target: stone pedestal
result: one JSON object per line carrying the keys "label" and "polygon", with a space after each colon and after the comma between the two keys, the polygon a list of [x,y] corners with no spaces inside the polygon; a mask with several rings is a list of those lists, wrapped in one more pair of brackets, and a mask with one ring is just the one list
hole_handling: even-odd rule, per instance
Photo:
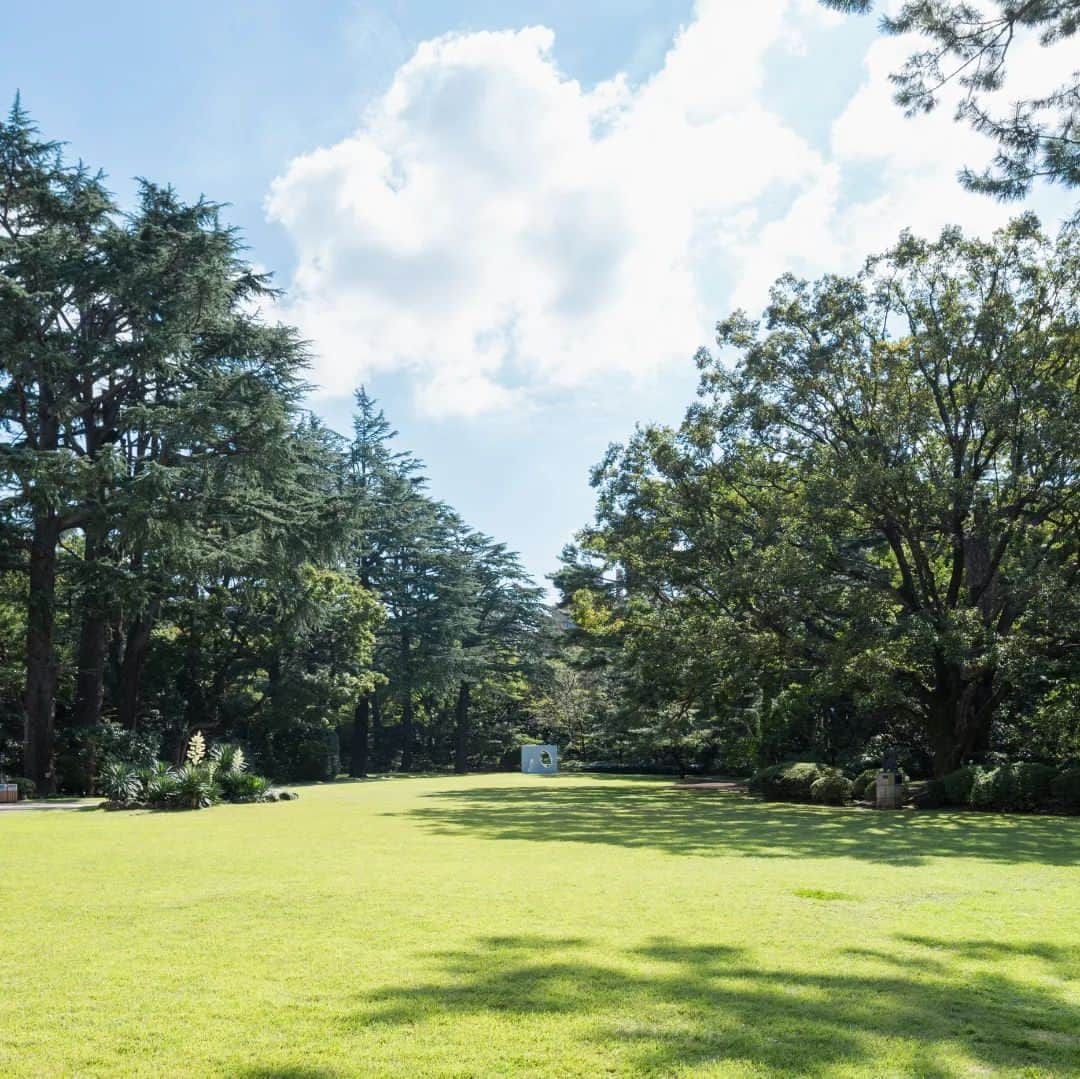
{"label": "stone pedestal", "polygon": [[877,809],[899,809],[902,804],[904,786],[901,777],[898,773],[881,771],[876,778],[876,794],[875,805]]}

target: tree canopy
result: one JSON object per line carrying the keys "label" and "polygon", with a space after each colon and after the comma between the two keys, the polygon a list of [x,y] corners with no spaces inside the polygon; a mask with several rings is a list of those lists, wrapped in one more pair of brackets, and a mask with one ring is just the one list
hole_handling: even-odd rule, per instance
{"label": "tree canopy", "polygon": [[1077,699],[1075,585],[1080,568],[1080,413],[1077,394],[1080,371],[1080,250],[1074,230],[1052,242],[1026,217],[986,242],[949,229],[932,243],[909,235],[855,277],[781,278],[761,322],[738,312],[717,326],[721,354],[700,353],[700,395],[677,430],[650,426],[610,452],[593,477],[599,492],[597,525],[585,532],[560,581],[585,633],[601,648],[615,646],[627,698],[691,742],[721,724],[723,746],[745,743],[766,756],[812,742],[828,754],[852,753],[878,733],[920,747],[940,774],[1026,724],[1063,697]]}

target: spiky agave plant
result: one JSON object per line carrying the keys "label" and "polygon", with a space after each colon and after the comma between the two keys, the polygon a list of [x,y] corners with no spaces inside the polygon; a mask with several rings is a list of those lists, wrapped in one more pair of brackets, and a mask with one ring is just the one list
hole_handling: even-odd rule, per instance
{"label": "spiky agave plant", "polygon": [[219,743],[214,745],[210,752],[210,757],[217,764],[219,773],[239,774],[245,771],[247,766],[244,752],[240,746],[232,743]]}
{"label": "spiky agave plant", "polygon": [[146,801],[151,805],[157,808],[165,808],[175,803],[179,786],[177,773],[171,766],[164,762],[158,761],[151,767],[144,770],[143,781]]}
{"label": "spiky agave plant", "polygon": [[202,809],[211,805],[218,799],[218,788],[215,782],[215,767],[211,764],[198,764],[188,763],[176,771],[175,803],[183,808]]}
{"label": "spiky agave plant", "polygon": [[258,802],[263,801],[271,785],[269,779],[254,773],[248,772],[239,773],[233,772],[219,775],[219,779],[225,799],[231,802]]}
{"label": "spiky agave plant", "polygon": [[168,763],[161,761],[154,761],[151,765],[140,767],[135,771],[142,786],[143,796],[148,797],[152,787],[158,779],[172,773],[172,768]]}
{"label": "spiky agave plant", "polygon": [[104,766],[98,778],[98,787],[108,800],[119,805],[130,805],[138,802],[143,792],[143,786],[136,768],[124,761],[109,761]]}

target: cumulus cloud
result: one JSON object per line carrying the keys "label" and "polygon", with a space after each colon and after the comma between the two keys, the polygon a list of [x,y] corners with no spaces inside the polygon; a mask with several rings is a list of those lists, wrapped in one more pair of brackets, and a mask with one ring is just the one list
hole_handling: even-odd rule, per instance
{"label": "cumulus cloud", "polygon": [[[314,376],[327,394],[346,393],[362,379],[387,370],[410,373],[422,406],[432,412],[465,414],[518,407],[553,391],[653,377],[672,362],[684,363],[728,302],[759,306],[771,279],[788,268],[807,273],[849,268],[908,223],[927,231],[953,219],[983,225],[1004,215],[994,203],[961,192],[954,177],[960,163],[982,159],[945,112],[913,126],[891,106],[887,78],[902,42],[875,42],[866,58],[867,81],[834,124],[830,146],[815,147],[763,101],[767,67],[778,56],[803,50],[805,33],[837,18],[807,0],[760,0],[744,5],[702,0],[654,76],[635,86],[622,74],[588,89],[559,70],[554,34],[546,28],[450,35],[421,44],[348,138],[293,160],[267,196],[268,214],[290,231],[299,259],[285,314],[312,340],[318,358]],[[871,167],[883,193],[846,191],[848,172]]]}

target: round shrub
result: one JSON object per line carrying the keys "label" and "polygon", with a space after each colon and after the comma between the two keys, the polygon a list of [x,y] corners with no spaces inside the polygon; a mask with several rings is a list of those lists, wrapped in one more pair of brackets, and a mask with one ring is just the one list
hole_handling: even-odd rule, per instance
{"label": "round shrub", "polygon": [[815,803],[829,805],[844,805],[852,799],[852,782],[840,774],[827,774],[814,781],[810,789],[811,798]]}
{"label": "round shrub", "polygon": [[784,766],[780,765],[772,765],[759,770],[747,781],[747,787],[750,792],[765,795],[766,790],[771,787],[776,777]]}
{"label": "round shrub", "polygon": [[878,769],[870,768],[859,773],[852,782],[852,797],[857,800],[866,799],[873,800],[875,796],[876,780]]}
{"label": "round shrub", "polygon": [[1053,800],[1052,787],[1056,772],[1051,766],[1027,762],[1003,765],[990,771],[980,773],[973,784],[971,792],[971,805],[981,810],[1015,812],[1032,812],[1050,808]]}
{"label": "round shrub", "polygon": [[940,778],[944,799],[943,805],[961,807],[966,807],[971,804],[972,790],[977,780],[983,773],[983,769],[975,765],[969,765],[956,770]]}
{"label": "round shrub", "polygon": [[760,771],[752,778],[748,785],[751,790],[761,794],[765,800],[799,802],[808,803],[812,801],[811,788],[816,781],[826,776],[841,775],[837,770],[813,762],[798,762],[771,766]]}

